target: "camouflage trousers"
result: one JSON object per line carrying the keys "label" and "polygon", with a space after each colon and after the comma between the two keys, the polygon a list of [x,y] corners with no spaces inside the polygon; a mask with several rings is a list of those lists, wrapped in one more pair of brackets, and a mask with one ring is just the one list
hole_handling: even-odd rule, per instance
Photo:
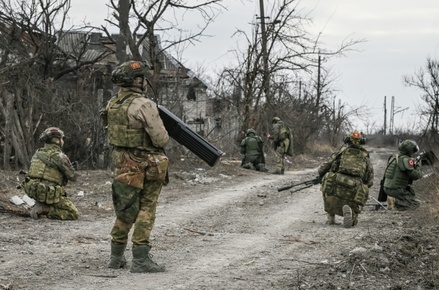
{"label": "camouflage trousers", "polygon": [[385,193],[389,196],[394,198],[395,200],[394,205],[396,209],[402,211],[406,210],[415,209],[419,207],[420,206],[420,202],[415,197],[415,193],[412,187],[410,186],[405,187],[407,188],[398,188],[396,189],[384,188]]}
{"label": "camouflage trousers", "polygon": [[146,180],[144,183],[144,187],[139,193],[139,210],[134,223],[130,223],[117,218],[111,231],[112,241],[121,244],[126,244],[128,241],[128,235],[134,224],[134,230],[132,236],[132,243],[135,245],[146,245],[151,246],[149,242],[151,233],[155,222],[156,214],[156,208],[158,203],[158,199],[163,185],[163,181],[150,181]]}
{"label": "camouflage trousers", "polygon": [[358,215],[361,211],[359,207],[355,202],[339,198],[340,197],[334,196],[328,196],[324,194],[323,193],[324,206],[324,210],[330,215],[334,215],[343,216],[343,211],[342,209],[344,205],[348,205],[352,210],[353,221],[354,225],[357,224],[358,220]]}
{"label": "camouflage trousers", "polygon": [[[263,161],[264,160],[263,155],[246,155],[242,161],[242,163],[241,167],[248,169],[252,169],[252,165],[256,170],[260,171],[264,169],[265,168],[265,165]],[[263,167],[264,167],[264,168],[260,168]]]}
{"label": "camouflage trousers", "polygon": [[275,173],[279,174],[283,174],[285,170],[285,153],[289,146],[289,140],[287,139],[280,143],[280,145],[275,148],[276,160],[276,162]]}
{"label": "camouflage trousers", "polygon": [[278,146],[275,152],[276,156],[276,160],[275,173],[284,173],[285,169],[285,151],[284,147],[280,146]]}
{"label": "camouflage trousers", "polygon": [[50,208],[48,210],[47,217],[50,219],[65,220],[77,220],[79,216],[79,212],[76,207],[70,200],[65,197],[61,197],[59,202],[54,204],[46,205]]}

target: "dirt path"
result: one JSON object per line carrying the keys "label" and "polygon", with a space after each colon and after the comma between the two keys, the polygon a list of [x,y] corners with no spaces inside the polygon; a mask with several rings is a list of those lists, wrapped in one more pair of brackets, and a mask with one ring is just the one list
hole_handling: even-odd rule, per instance
{"label": "dirt path", "polygon": [[[366,206],[357,227],[345,229],[340,225],[326,226],[319,185],[291,194],[289,190],[278,192],[276,187],[294,181],[302,181],[313,178],[316,173],[315,168],[288,172],[283,176],[261,173],[224,165],[212,171],[178,172],[173,174],[171,184],[163,190],[152,240],[154,259],[166,265],[167,272],[154,274],[131,274],[128,269],[114,270],[106,268],[109,255],[109,234],[114,218],[111,208],[109,177],[107,172],[88,172],[83,175],[83,181],[72,189],[73,193],[85,191],[84,197],[73,194],[71,198],[82,212],[81,220],[71,222],[64,222],[41,219],[37,221],[9,215],[0,215],[0,289],[230,289],[412,289],[408,288],[391,288],[397,285],[417,287],[421,283],[407,273],[411,270],[406,263],[407,272],[393,274],[392,279],[384,280],[405,257],[397,248],[393,250],[395,237],[405,236],[410,217],[405,214],[374,210],[374,206]],[[385,150],[373,150],[372,157],[376,175],[371,195],[376,197],[377,187],[389,152]],[[437,250],[433,244],[428,247],[430,240],[418,236],[416,243],[425,242],[424,249],[430,259]],[[132,259],[129,245],[126,253],[128,261]],[[405,245],[411,241],[401,240]]]}

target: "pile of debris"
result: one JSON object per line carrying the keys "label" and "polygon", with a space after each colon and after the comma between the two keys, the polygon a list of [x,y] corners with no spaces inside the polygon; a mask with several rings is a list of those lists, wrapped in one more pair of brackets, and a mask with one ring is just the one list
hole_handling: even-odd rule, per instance
{"label": "pile of debris", "polygon": [[9,203],[2,200],[0,200],[0,213],[8,213],[21,216],[29,217],[30,215],[30,210],[35,204],[35,200],[31,198],[26,194],[25,194],[21,197],[20,197],[16,195],[12,196],[9,200]]}

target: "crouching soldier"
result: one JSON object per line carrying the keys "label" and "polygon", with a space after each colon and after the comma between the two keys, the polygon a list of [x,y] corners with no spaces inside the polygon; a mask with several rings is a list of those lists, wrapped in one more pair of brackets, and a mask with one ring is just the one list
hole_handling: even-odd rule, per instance
{"label": "crouching soldier", "polygon": [[413,181],[422,178],[423,174],[419,163],[412,157],[414,153],[419,152],[419,147],[415,141],[411,140],[404,140],[398,147],[398,153],[393,155],[389,158],[387,167],[385,171],[384,190],[388,197],[388,208],[402,211],[407,210],[415,209],[420,206],[420,202],[416,197],[415,192],[412,186]]}
{"label": "crouching soldier", "polygon": [[244,157],[240,166],[246,169],[252,169],[253,166],[257,171],[266,172],[267,170],[265,167],[265,158],[263,150],[263,141],[261,137],[256,135],[256,131],[253,129],[248,129],[246,133],[246,137],[241,141],[240,148],[240,153],[244,155]]}
{"label": "crouching soldier", "polygon": [[369,153],[363,146],[364,140],[359,132],[355,131],[344,139],[344,146],[337,152],[332,155],[329,160],[321,165],[318,170],[319,175],[322,180],[321,190],[323,194],[324,208],[328,216],[327,224],[335,224],[335,215],[343,216],[343,224],[345,228],[350,228],[358,223],[358,215],[368,199],[369,193],[369,189],[373,184],[374,171],[370,160]]}
{"label": "crouching soldier", "polygon": [[44,143],[44,147],[38,149],[32,158],[26,181],[22,186],[28,196],[36,200],[36,203],[30,211],[30,215],[33,219],[37,219],[42,215],[46,215],[49,219],[68,220],[77,220],[79,216],[79,212],[75,206],[66,196],[64,188],[68,181],[76,181],[78,174],[68,157],[61,151],[64,144],[64,132],[58,128],[54,127],[49,127],[38,138]]}

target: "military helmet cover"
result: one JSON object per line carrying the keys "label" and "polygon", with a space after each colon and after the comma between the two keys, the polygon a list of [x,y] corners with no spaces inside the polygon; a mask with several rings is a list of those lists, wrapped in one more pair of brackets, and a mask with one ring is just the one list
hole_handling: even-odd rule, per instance
{"label": "military helmet cover", "polygon": [[136,77],[144,77],[148,74],[150,67],[146,62],[142,61],[128,61],[123,63],[113,70],[111,78],[112,82],[120,86],[128,86],[132,85]]}
{"label": "military helmet cover", "polygon": [[56,127],[49,127],[42,132],[39,137],[39,140],[45,143],[50,143],[52,139],[53,138],[57,138],[61,139],[65,136],[63,131],[60,129]]}
{"label": "military helmet cover", "polygon": [[250,129],[247,130],[246,135],[247,137],[249,134],[253,134],[256,135],[256,131],[255,130],[250,128]]}
{"label": "military helmet cover", "polygon": [[415,153],[419,151],[419,147],[415,141],[408,139],[403,141],[399,144],[398,149],[399,151],[406,154],[410,156]]}
{"label": "military helmet cover", "polygon": [[272,123],[276,123],[282,120],[278,117],[273,117],[272,122]]}
{"label": "military helmet cover", "polygon": [[345,137],[344,141],[345,143],[349,143],[359,145],[363,145],[365,144],[365,140],[362,134],[359,132],[355,130],[349,135]]}

